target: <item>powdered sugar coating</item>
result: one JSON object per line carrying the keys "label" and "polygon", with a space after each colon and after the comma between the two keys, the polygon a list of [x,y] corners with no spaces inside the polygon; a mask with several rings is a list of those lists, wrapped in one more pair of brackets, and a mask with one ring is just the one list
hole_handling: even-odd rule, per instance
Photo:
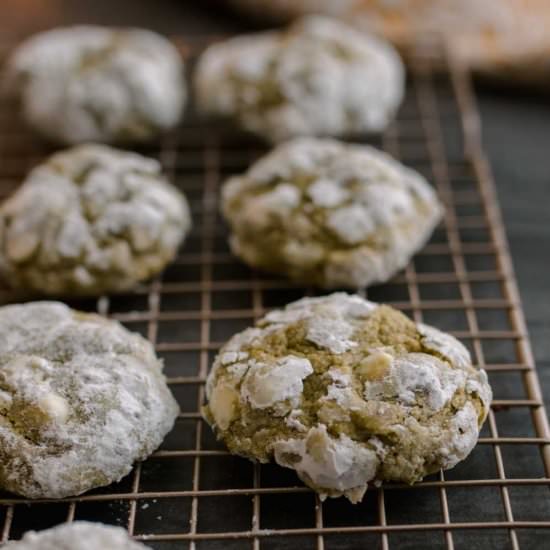
{"label": "powdered sugar coating", "polygon": [[178,412],[178,407],[167,386],[162,371],[162,363],[158,360],[150,343],[137,334],[131,333],[119,324],[96,315],[77,312],[58,302],[35,302],[0,308],[0,385],[4,398],[0,402],[0,488],[31,498],[59,498],[80,494],[88,490],[117,481],[129,473],[134,462],[147,458],[160,444],[172,427]]}
{"label": "powdered sugar coating", "polygon": [[383,153],[368,146],[346,144],[329,139],[297,138],[278,147],[255,163],[245,174],[229,179],[222,189],[222,209],[232,229],[230,241],[233,251],[252,266],[287,275],[300,281],[329,288],[344,286],[354,288],[385,281],[406,265],[413,253],[423,246],[441,217],[442,207],[432,189],[422,176]]}
{"label": "powdered sugar coating", "polygon": [[375,451],[355,442],[342,433],[337,439],[328,435],[326,426],[321,424],[310,429],[303,438],[282,440],[276,441],[273,446],[274,458],[280,465],[294,468],[301,478],[315,486],[325,488],[335,493],[345,493],[352,502],[358,502],[363,498],[368,482],[372,480],[376,474],[380,461]]}
{"label": "powdered sugar coating", "polygon": [[406,405],[414,405],[419,391],[425,395],[425,406],[434,410],[439,410],[447,404],[457,390],[466,384],[466,372],[455,368],[433,356],[423,353],[408,353],[390,362],[388,374],[381,380],[376,380],[365,384],[364,394],[366,399],[382,400],[386,398],[393,398]]}
{"label": "powdered sugar coating", "polygon": [[55,29],[37,34],[20,45],[9,60],[7,70],[7,87],[20,97],[24,116],[28,123],[42,134],[60,143],[73,144],[87,141],[110,142],[131,142],[148,140],[175,126],[181,117],[186,95],[182,61],[178,52],[165,38],[151,31],[138,29],[112,29],[95,26],[77,26]]}
{"label": "powdered sugar coating", "polygon": [[94,294],[127,289],[157,273],[174,257],[181,242],[191,225],[189,208],[185,197],[163,177],[159,163],[152,159],[98,145],[82,145],[57,154],[31,171],[20,188],[0,206],[0,272],[10,286],[45,294]]}
{"label": "powdered sugar coating", "polygon": [[[344,495],[352,502],[360,502],[370,481],[395,480],[411,483],[440,468],[450,468],[469,454],[476,442],[490,405],[491,391],[485,371],[473,367],[468,351],[454,337],[412,321],[393,309],[370,302],[358,296],[336,293],[328,296],[301,299],[280,310],[269,312],[255,327],[233,337],[221,350],[208,377],[205,417],[232,452],[263,462],[273,459],[280,465],[294,469],[304,482],[319,492],[322,497]],[[437,348],[426,334],[435,334],[446,346]]]}
{"label": "powdered sugar coating", "polygon": [[279,404],[284,403],[289,410],[296,406],[303,390],[303,379],[313,372],[310,362],[306,359],[290,355],[282,358],[272,365],[250,361],[242,382],[241,393],[242,398],[255,408],[264,409],[276,407],[280,413]]}
{"label": "powdered sugar coating", "polygon": [[46,531],[37,532],[31,531],[27,532],[21,540],[10,542],[4,546],[4,550],[96,550],[100,549],[111,550],[144,550],[149,547],[134,541],[130,538],[127,531],[119,527],[83,521],[77,521],[72,523],[62,524]]}
{"label": "powdered sugar coating", "polygon": [[275,142],[283,141],[294,136],[315,135],[335,136],[352,133],[383,130],[393,117],[402,99],[404,87],[404,73],[401,61],[391,46],[373,37],[357,31],[343,23],[320,16],[310,16],[295,23],[284,32],[269,32],[235,38],[209,47],[201,57],[195,76],[195,83],[199,104],[203,110],[221,115],[236,117],[245,127]]}
{"label": "powdered sugar coating", "polygon": [[[341,325],[345,325],[345,329],[340,328],[337,332],[349,335],[350,329],[347,320],[366,318],[377,308],[377,304],[364,299],[359,296],[342,293],[335,293],[327,296],[303,298],[287,305],[284,309],[271,311],[264,317],[263,322],[268,326],[292,323],[302,320],[307,320],[309,328],[320,325],[320,318],[327,319],[331,318]],[[332,336],[328,335],[325,343],[317,341],[318,345],[330,347],[329,342]],[[312,335],[308,330],[308,338]]]}
{"label": "powdered sugar coating", "polygon": [[430,326],[420,323],[418,329],[423,338],[423,345],[431,350],[440,354],[446,357],[457,365],[464,366],[470,363],[470,357],[468,351],[462,346],[456,346],[456,340],[449,335]]}

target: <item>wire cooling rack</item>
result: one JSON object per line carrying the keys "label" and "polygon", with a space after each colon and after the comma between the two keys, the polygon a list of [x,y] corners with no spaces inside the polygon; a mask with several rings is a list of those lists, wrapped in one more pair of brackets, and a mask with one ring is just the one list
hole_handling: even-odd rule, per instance
{"label": "wire cooling rack", "polygon": [[[119,483],[67,500],[30,502],[7,494],[0,494],[0,542],[18,538],[28,529],[44,529],[65,521],[83,519],[123,525],[136,538],[157,549],[321,550],[446,548],[451,549],[537,549],[546,547],[550,526],[550,435],[489,167],[481,150],[479,122],[467,72],[445,55],[419,54],[411,61],[406,98],[396,121],[380,139],[362,139],[381,147],[424,174],[434,184],[448,210],[430,242],[402,273],[386,284],[373,287],[363,294],[373,300],[389,303],[415,318],[452,332],[468,346],[476,362],[487,370],[494,390],[494,402],[479,443],[469,458],[451,471],[432,476],[411,488],[394,484],[369,489],[362,504],[353,506],[344,499],[321,501],[297,479],[293,472],[273,465],[256,465],[227,453],[199,416],[205,378],[216,350],[231,336],[268,310],[315,291],[248,269],[230,254],[227,244],[227,230],[218,212],[218,189],[227,175],[242,172],[267,149],[263,143],[222,123],[206,123],[190,111],[181,129],[165,138],[160,147],[141,151],[159,158],[175,184],[186,192],[192,206],[195,227],[176,260],[159,278],[129,294],[68,302],[71,306],[107,315],[149,338],[165,361],[167,377],[182,409],[175,428],[159,450]],[[28,169],[51,152],[20,125],[9,102],[0,103],[0,190],[3,197],[19,183]]]}

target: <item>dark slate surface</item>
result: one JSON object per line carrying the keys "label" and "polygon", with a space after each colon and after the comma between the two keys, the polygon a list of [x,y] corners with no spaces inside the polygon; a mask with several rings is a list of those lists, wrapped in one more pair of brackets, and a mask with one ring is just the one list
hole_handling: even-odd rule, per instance
{"label": "dark slate surface", "polygon": [[550,404],[550,103],[549,96],[506,93],[480,86],[476,92],[482,116],[484,145],[491,162],[521,295],[535,357],[546,403]]}

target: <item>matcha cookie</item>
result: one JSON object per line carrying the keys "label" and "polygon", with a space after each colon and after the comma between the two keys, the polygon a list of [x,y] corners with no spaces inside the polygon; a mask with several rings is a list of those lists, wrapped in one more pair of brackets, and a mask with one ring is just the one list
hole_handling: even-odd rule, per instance
{"label": "matcha cookie", "polygon": [[26,533],[20,541],[7,543],[3,550],[132,550],[144,550],[149,547],[133,541],[123,528],[82,521],[65,524],[40,532],[31,531]]}
{"label": "matcha cookie", "polygon": [[230,179],[223,188],[222,209],[232,231],[230,243],[234,252],[252,266],[288,276],[301,282],[329,288],[342,287],[356,288],[373,283],[385,281],[406,265],[413,254],[425,244],[441,217],[442,208],[434,192],[422,176],[383,153],[368,146],[346,144],[326,139],[298,138],[280,146],[255,164],[243,175]]}
{"label": "matcha cookie", "polygon": [[489,410],[491,392],[485,372],[473,366],[468,351],[455,338],[426,325],[416,324],[395,309],[339,292],[326,297],[302,299],[267,315],[254,327],[234,336],[221,350],[207,380],[207,399],[204,415],[231,452],[262,462],[273,459],[280,465],[294,469],[304,482],[325,497],[345,495],[351,502],[360,502],[370,481],[392,480],[413,483],[442,468],[449,469],[467,457],[476,443],[480,428]]}
{"label": "matcha cookie", "polygon": [[264,33],[236,38],[209,47],[201,57],[195,75],[196,94],[199,105],[205,112],[234,117],[247,129],[276,142],[300,135],[322,135],[333,136],[383,130],[392,119],[402,99],[404,88],[404,71],[399,57],[390,45],[353,29],[341,22],[318,16],[311,16],[298,21],[285,31]]}
{"label": "matcha cookie", "polygon": [[177,50],[163,37],[148,30],[134,29],[114,29],[92,26],[76,26],[47,31],[32,37],[19,46],[8,61],[7,72],[7,88],[20,99],[23,115],[29,125],[51,140],[68,144],[90,141],[109,142],[133,142],[146,141],[175,126],[180,120],[186,97],[182,60]]}
{"label": "matcha cookie", "polygon": [[186,198],[164,179],[158,161],[98,145],[82,145],[55,155],[32,171],[18,190],[0,206],[0,274],[12,288],[49,295],[91,295],[128,289],[161,271],[175,256],[183,238],[190,228],[190,214]]}
{"label": "matcha cookie", "polygon": [[139,335],[130,332],[118,323],[93,314],[77,312],[58,302],[35,302],[22,305],[0,307],[0,488],[30,498],[59,498],[75,495],[119,480],[130,472],[134,462],[146,459],[161,443],[172,427],[178,412],[178,407],[167,386],[162,367],[150,343]]}

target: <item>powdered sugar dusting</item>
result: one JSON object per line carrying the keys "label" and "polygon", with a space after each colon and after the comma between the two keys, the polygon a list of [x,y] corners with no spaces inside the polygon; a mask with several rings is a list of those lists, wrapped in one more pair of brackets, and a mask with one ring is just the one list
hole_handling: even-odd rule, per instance
{"label": "powdered sugar dusting", "polygon": [[155,160],[98,145],[83,145],[57,154],[33,170],[22,185],[0,208],[0,219],[4,228],[0,232],[0,242],[5,253],[0,255],[0,270],[10,284],[49,294],[79,293],[88,294],[127,288],[159,271],[173,256],[191,224],[189,209],[186,198],[165,180]]}
{"label": "powdered sugar dusting", "polygon": [[477,427],[478,423],[478,415],[473,405],[468,402],[461,410],[457,411],[450,423],[450,428],[453,434],[450,445],[445,449],[443,467],[447,468],[451,468],[470,454],[478,439],[479,431]]}
{"label": "powdered sugar dusting", "polygon": [[[305,438],[281,440],[274,443],[273,447],[275,459],[280,465],[290,467],[296,470],[299,476],[308,480],[316,485],[325,489],[347,494],[352,502],[360,501],[367,487],[367,483],[375,476],[379,461],[375,452],[353,441],[345,435],[335,438],[329,435],[325,426],[322,424],[310,429]],[[285,456],[292,455],[293,459],[290,464]],[[300,458],[297,462],[295,457]]]}
{"label": "powdered sugar dusting", "polygon": [[332,383],[327,388],[326,395],[321,398],[321,401],[333,401],[338,404],[347,416],[349,412],[360,408],[362,404],[359,396],[357,395],[352,386],[352,378],[350,373],[345,373],[336,368],[332,368],[327,371],[327,376],[330,378]]}
{"label": "powdered sugar dusting", "polygon": [[442,208],[433,190],[421,176],[382,152],[367,146],[347,144],[327,139],[297,138],[279,146],[252,166],[244,175],[231,178],[222,189],[222,209],[232,228],[231,245],[235,253],[254,266],[287,274],[296,279],[326,287],[358,287],[385,280],[407,264],[412,254],[425,243],[442,214]]}
{"label": "powdered sugar dusting", "polygon": [[334,353],[339,354],[344,352],[356,346],[356,342],[350,339],[354,331],[354,327],[341,318],[333,318],[329,316],[327,311],[327,315],[317,315],[311,318],[308,323],[307,336],[308,340],[315,343],[321,347],[326,347]]}
{"label": "powdered sugar dusting", "polygon": [[[246,375],[241,388],[241,397],[243,401],[249,402],[252,407],[259,409],[264,409],[280,404],[278,411],[287,410],[296,407],[299,403],[303,387],[303,379],[314,371],[309,360],[293,356],[286,356],[276,361],[275,365],[270,365],[254,362],[249,362],[249,369]],[[284,400],[288,404],[283,404]]]}
{"label": "powdered sugar dusting", "polygon": [[285,421],[286,425],[300,432],[306,432],[307,428],[299,419],[300,415],[304,412],[300,409],[294,409],[286,416]]}
{"label": "powdered sugar dusting", "polygon": [[459,387],[463,387],[467,377],[462,370],[452,368],[438,358],[422,353],[410,353],[392,360],[388,374],[383,380],[365,383],[365,399],[373,399],[396,398],[400,403],[410,406],[416,406],[419,398],[425,399],[426,405],[433,410],[439,410],[447,404]]}
{"label": "powdered sugar dusting", "polygon": [[348,244],[357,244],[366,240],[376,227],[374,220],[371,218],[369,210],[358,204],[354,204],[349,206],[338,209],[330,213],[328,217],[327,226],[334,231],[338,237]]}
{"label": "powdered sugar dusting", "polygon": [[203,109],[219,114],[237,116],[244,126],[265,136],[274,141],[282,141],[296,135],[335,135],[366,130],[381,131],[392,118],[402,98],[404,85],[403,66],[397,54],[390,45],[366,34],[360,33],[343,23],[320,16],[311,16],[298,21],[282,33],[270,32],[236,38],[209,47],[200,59],[195,79],[198,100]]}
{"label": "powdered sugar dusting", "polygon": [[425,347],[440,354],[448,359],[452,363],[460,367],[463,367],[471,364],[471,357],[464,345],[451,335],[447,334],[427,325],[419,324],[418,329],[420,333],[423,337],[422,342]]}
{"label": "powdered sugar dusting", "polygon": [[8,64],[7,76],[13,90],[20,95],[26,120],[43,134],[58,141],[69,144],[87,141],[109,142],[113,141],[146,140],[175,125],[181,116],[186,95],[183,73],[183,64],[177,50],[163,37],[150,31],[138,29],[114,29],[92,26],[77,26],[51,30],[35,35],[21,45],[15,52]]}
{"label": "powdered sugar dusting", "polygon": [[314,204],[323,207],[332,207],[337,206],[346,201],[349,197],[351,193],[339,184],[339,182],[326,179],[320,179],[309,185],[307,192]]}
{"label": "powdered sugar dusting", "polygon": [[179,409],[166,385],[161,364],[156,357],[152,346],[140,336],[131,333],[117,323],[94,315],[74,312],[62,304],[54,302],[36,302],[22,305],[0,307],[0,388],[12,398],[0,404],[0,444],[2,459],[0,474],[4,489],[32,498],[42,497],[57,498],[79,494],[92,488],[117,481],[129,472],[135,461],[144,459],[160,445],[164,436],[171,428]]}
{"label": "powdered sugar dusting", "polygon": [[286,323],[293,323],[304,320],[307,322],[307,339],[323,348],[329,349],[332,353],[340,354],[358,345],[352,338],[355,328],[353,322],[358,319],[368,317],[377,306],[359,297],[342,293],[335,293],[327,297],[315,298],[305,298],[288,305],[284,310],[276,310],[267,314],[261,323],[280,325]]}
{"label": "powdered sugar dusting", "polygon": [[149,547],[132,540],[125,529],[109,525],[80,521],[64,524],[41,532],[28,531],[20,541],[7,543],[3,550],[63,550],[67,549],[74,550],[97,550],[101,548],[112,550],[144,550]]}

